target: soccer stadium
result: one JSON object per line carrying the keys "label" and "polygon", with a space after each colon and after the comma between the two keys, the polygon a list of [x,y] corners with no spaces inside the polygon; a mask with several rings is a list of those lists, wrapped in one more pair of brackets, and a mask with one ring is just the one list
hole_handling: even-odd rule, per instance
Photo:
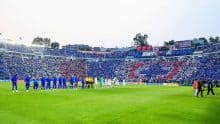
{"label": "soccer stadium", "polygon": [[[151,41],[151,35],[145,33],[133,33],[129,40],[133,43],[127,42],[125,46],[115,47],[107,44],[103,47],[101,42],[97,42],[98,45],[94,45],[89,42],[71,42],[57,41],[52,39],[53,35],[41,36],[32,34],[30,39],[26,39],[21,36],[14,38],[12,34],[17,34],[16,26],[11,29],[7,24],[12,24],[11,18],[5,16],[5,18],[0,18],[4,24],[2,24],[2,33],[0,33],[0,124],[104,124],[155,124],[160,123],[183,124],[220,124],[220,100],[219,96],[220,92],[220,45],[219,30],[213,29],[212,36],[204,31],[204,34],[199,36],[190,34],[191,38],[188,37],[182,40]],[[42,5],[42,1],[34,4],[34,0],[30,3],[26,1],[24,4],[20,3],[2,0],[0,3],[0,9],[7,13],[11,14],[9,7],[14,10],[27,14],[29,13],[22,7]],[[204,4],[200,4],[196,6],[198,10],[204,11],[210,14],[212,9],[220,5],[218,1],[211,0],[212,2]],[[99,3],[101,5],[105,6],[107,10],[109,5],[117,3],[123,7],[137,5],[132,0],[126,4],[123,0],[119,2]],[[43,5],[41,10],[37,11],[31,11],[30,14],[37,14],[32,18],[39,16],[45,12],[52,11]],[[68,7],[73,3],[69,1],[64,5],[60,2],[54,2],[54,7],[62,8]],[[30,20],[23,20],[29,26],[21,25],[26,28],[33,24],[40,22],[42,21],[36,19]],[[46,28],[56,29],[50,27],[54,22],[43,20]],[[205,4],[213,5],[210,11],[201,9]],[[175,6],[191,5],[189,1],[181,3],[175,3]],[[174,0],[168,0],[164,3],[159,0],[162,8],[168,3]],[[48,34],[45,31],[40,31],[36,29],[33,32]],[[92,37],[87,36],[92,39],[95,37],[102,39],[97,32],[97,36]],[[99,0],[96,0],[90,5],[95,6]],[[74,2],[84,6],[84,2]],[[116,41],[118,36],[111,35]],[[149,3],[157,6],[157,2]],[[117,9],[117,5],[115,9],[120,13],[121,9]],[[31,34],[24,31],[24,35]],[[164,42],[159,45],[154,45],[160,42]],[[213,26],[217,28],[219,23]],[[112,44],[117,44],[114,42],[108,41]],[[212,16],[208,15],[211,21]],[[62,16],[64,10],[59,15]],[[142,31],[142,27],[137,29]],[[57,11],[56,9],[52,8],[52,10]],[[55,35],[63,35],[59,33]],[[18,4],[21,8],[17,7]],[[19,23],[19,17],[17,23]]]}

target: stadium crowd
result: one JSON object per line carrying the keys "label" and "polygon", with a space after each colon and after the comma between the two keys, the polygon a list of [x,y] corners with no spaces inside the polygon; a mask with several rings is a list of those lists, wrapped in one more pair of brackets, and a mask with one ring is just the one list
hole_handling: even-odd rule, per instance
{"label": "stadium crowd", "polygon": [[24,76],[29,75],[30,75],[35,78],[38,78],[42,76],[54,77],[53,76],[65,75],[68,79],[71,75],[76,74],[81,77],[85,76],[86,74],[86,61],[81,59],[74,60],[70,58],[63,57],[45,56],[40,56],[32,54],[11,53],[5,53],[0,53],[1,57],[0,62],[2,70],[0,71],[5,72],[0,74],[2,74],[1,79],[10,79],[8,78],[9,76],[8,75],[18,74],[17,78],[22,80]]}
{"label": "stadium crowd", "polygon": [[[191,84],[195,79],[220,81],[220,55],[219,51],[220,45],[218,44],[211,44],[204,46],[200,50],[200,47],[194,48],[196,49],[188,48],[180,49],[171,51],[171,54],[167,54],[168,51],[162,51],[158,56],[154,57],[142,57],[143,52],[139,51],[126,51],[104,52],[91,52],[73,51],[62,49],[58,49],[54,50],[52,49],[36,48],[32,48],[24,47],[20,45],[14,45],[4,44],[0,43],[0,80],[9,80],[11,75],[16,74],[18,79],[21,80],[26,76],[30,74],[33,79],[38,79],[42,77],[58,77],[62,76],[68,79],[73,75],[76,75],[81,78],[86,76],[93,77],[102,77],[105,79],[112,79],[117,78],[121,82],[124,80],[128,82],[136,82],[141,80],[147,83],[152,83],[177,82],[181,84]],[[193,55],[193,51],[204,51],[201,53]],[[164,54],[164,56],[160,55]]]}

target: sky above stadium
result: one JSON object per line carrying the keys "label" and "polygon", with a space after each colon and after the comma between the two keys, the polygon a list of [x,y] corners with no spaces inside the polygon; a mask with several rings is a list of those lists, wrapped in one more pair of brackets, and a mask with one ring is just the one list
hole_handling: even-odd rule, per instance
{"label": "sky above stadium", "polygon": [[18,41],[26,44],[30,44],[35,36],[49,37],[53,41],[59,41],[62,45],[69,44],[87,44],[94,46],[114,47],[116,46],[121,47],[130,46],[136,33],[145,33],[149,35],[149,43],[155,46],[162,45],[163,41],[174,40],[185,40],[203,36],[207,37],[212,36],[220,36],[220,0],[0,0],[0,32],[15,41],[22,37],[22,41]]}

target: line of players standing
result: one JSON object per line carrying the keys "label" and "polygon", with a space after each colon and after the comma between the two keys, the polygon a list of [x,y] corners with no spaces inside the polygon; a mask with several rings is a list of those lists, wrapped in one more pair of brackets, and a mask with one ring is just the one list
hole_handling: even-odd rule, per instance
{"label": "line of players standing", "polygon": [[[39,80],[35,78],[33,80],[33,89],[36,90],[39,88],[39,82],[42,82],[41,83],[41,90],[45,90],[46,89],[48,90],[52,88],[55,89],[66,89],[67,87],[67,79],[63,76],[59,76],[61,77],[56,78],[58,77],[49,78],[51,77],[41,77],[40,81]],[[73,89],[73,88],[77,89],[78,87],[78,82],[81,81],[83,90],[85,87],[85,82],[84,78],[79,78],[75,75],[74,75],[68,80],[70,81],[70,85],[69,87]],[[14,93],[14,91],[18,92],[17,81],[17,75],[13,75],[11,79],[12,85],[12,90]],[[26,90],[28,93],[30,86],[31,80],[32,80],[31,76],[27,76],[24,78]],[[51,84],[52,82],[52,86]]]}

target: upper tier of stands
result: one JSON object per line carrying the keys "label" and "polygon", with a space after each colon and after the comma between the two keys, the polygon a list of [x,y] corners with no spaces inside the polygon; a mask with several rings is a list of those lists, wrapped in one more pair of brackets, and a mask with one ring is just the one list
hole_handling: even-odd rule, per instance
{"label": "upper tier of stands", "polygon": [[70,57],[85,58],[153,58],[156,56],[177,56],[188,55],[192,55],[198,52],[206,53],[215,52],[220,50],[220,43],[218,44],[213,44],[201,45],[194,47],[182,48],[170,49],[166,50],[148,51],[138,51],[134,49],[132,49],[124,51],[120,51],[120,49],[116,51],[106,52],[85,51],[80,51],[72,49],[68,49],[64,47],[65,48],[59,49],[54,49],[38,47],[28,47],[24,45],[14,45],[6,43],[1,43],[0,41],[0,49],[3,50],[15,52],[28,53],[36,53],[45,55],[62,56]]}

